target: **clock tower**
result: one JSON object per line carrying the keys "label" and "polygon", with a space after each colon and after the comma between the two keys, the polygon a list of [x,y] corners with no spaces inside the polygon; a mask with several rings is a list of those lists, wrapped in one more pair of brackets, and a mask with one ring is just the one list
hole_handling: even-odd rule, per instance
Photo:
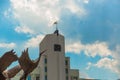
{"label": "clock tower", "polygon": [[66,75],[65,72],[65,45],[64,36],[58,33],[60,32],[56,29],[56,30],[53,34],[49,34],[45,36],[45,37],[41,42],[39,46],[40,46],[40,51],[42,51],[46,49],[47,49],[47,50],[43,56],[41,57],[40,64],[40,70],[41,68],[40,75],[40,80],[65,80]]}

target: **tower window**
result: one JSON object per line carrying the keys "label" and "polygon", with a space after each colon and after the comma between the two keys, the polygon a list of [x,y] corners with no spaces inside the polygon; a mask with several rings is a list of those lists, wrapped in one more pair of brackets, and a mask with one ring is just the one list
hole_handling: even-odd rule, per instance
{"label": "tower window", "polygon": [[44,63],[47,64],[47,58],[45,56]]}
{"label": "tower window", "polygon": [[36,80],[40,80],[40,77],[38,76],[37,75]]}
{"label": "tower window", "polygon": [[45,65],[45,72],[47,72],[47,67]]}
{"label": "tower window", "polygon": [[61,51],[61,45],[57,44],[55,44],[54,47],[54,51]]}

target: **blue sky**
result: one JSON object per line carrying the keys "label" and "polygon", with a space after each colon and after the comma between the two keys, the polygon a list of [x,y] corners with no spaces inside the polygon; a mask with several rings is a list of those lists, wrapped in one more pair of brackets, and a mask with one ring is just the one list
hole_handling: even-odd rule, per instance
{"label": "blue sky", "polygon": [[[75,68],[80,70],[80,77],[85,78],[92,78],[106,80],[114,80],[120,78],[120,57],[119,59],[120,53],[120,36],[119,38],[120,30],[120,0],[66,0],[19,0],[21,1],[15,0],[0,0],[0,52],[1,52],[0,56],[4,54],[4,52],[13,49],[15,49],[16,52],[19,57],[21,55],[21,51],[25,49],[27,47],[29,47],[30,57],[33,59],[37,59],[39,50],[38,45],[46,34],[54,33],[55,27],[53,24],[56,21],[58,21],[58,27],[60,31],[60,33],[64,35],[65,36],[66,46],[65,45],[66,51],[66,56],[69,56],[71,59],[71,68]],[[14,66],[17,62],[13,64],[11,65]]]}

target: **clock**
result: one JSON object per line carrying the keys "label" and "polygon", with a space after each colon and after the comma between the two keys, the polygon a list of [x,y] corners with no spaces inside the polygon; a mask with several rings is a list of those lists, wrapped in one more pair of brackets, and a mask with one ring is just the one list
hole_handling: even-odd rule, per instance
{"label": "clock", "polygon": [[57,44],[54,44],[54,51],[61,51],[61,45]]}

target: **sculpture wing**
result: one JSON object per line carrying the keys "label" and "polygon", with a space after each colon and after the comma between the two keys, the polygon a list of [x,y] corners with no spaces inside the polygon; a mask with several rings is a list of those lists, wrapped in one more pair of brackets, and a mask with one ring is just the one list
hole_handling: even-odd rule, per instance
{"label": "sculpture wing", "polygon": [[46,50],[40,53],[39,57],[36,61],[32,60],[34,61],[31,61],[28,55],[28,48],[27,50],[23,52],[19,60],[19,62],[21,66],[21,67],[24,71],[24,73],[21,77],[20,80],[26,80],[27,75],[34,70],[37,66],[39,62],[41,56]]}
{"label": "sculpture wing", "polygon": [[3,73],[3,75],[7,78],[12,78],[21,70],[21,66],[19,65],[16,66],[8,70],[5,70]]}
{"label": "sculpture wing", "polygon": [[6,78],[2,75],[4,74],[0,73],[0,80],[6,80]]}
{"label": "sculpture wing", "polygon": [[28,68],[29,70],[30,66],[32,66],[34,64],[30,59],[28,53],[28,48],[22,52],[22,54],[18,60],[20,65],[23,70],[23,71],[27,71]]}
{"label": "sculpture wing", "polygon": [[12,62],[17,60],[18,58],[14,51],[13,50],[6,52],[0,59],[0,71],[3,72]]}

